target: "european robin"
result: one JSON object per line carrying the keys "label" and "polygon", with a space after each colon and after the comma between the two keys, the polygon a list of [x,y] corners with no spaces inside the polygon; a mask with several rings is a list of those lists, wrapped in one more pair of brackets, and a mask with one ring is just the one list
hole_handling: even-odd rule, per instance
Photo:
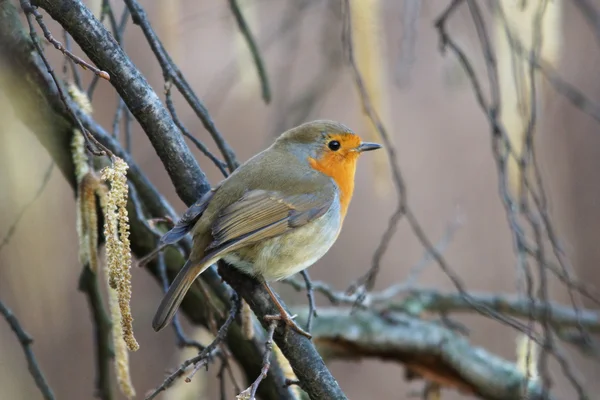
{"label": "european robin", "polygon": [[251,158],[189,208],[175,226],[160,239],[162,245],[175,243],[189,233],[193,235],[193,245],[189,258],[174,280],[159,306],[153,321],[153,329],[157,332],[169,323],[193,282],[209,266],[222,259],[242,272],[259,280],[264,286],[280,312],[278,318],[298,332],[310,338],[309,334],[296,325],[280,304],[267,282],[284,279],[312,265],[330,249],[338,237],[353,194],[357,160],[362,152],[382,148],[379,144],[362,142],[359,136],[343,125],[334,121],[316,120],[291,129],[280,135],[271,146]]}

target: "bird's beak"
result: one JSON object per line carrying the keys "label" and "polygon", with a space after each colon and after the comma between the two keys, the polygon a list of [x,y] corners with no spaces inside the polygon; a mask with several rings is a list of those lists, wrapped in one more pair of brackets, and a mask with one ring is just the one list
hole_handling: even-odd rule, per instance
{"label": "bird's beak", "polygon": [[356,150],[360,153],[367,151],[377,150],[383,147],[380,144],[367,142],[362,142],[357,148]]}

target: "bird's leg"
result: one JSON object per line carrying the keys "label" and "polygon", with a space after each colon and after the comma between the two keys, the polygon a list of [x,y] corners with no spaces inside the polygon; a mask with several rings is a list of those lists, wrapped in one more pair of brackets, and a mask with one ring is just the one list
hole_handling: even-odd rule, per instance
{"label": "bird's leg", "polygon": [[308,333],[298,326],[293,320],[294,317],[290,317],[279,301],[270,287],[266,281],[263,281],[262,283],[275,305],[278,309],[280,313],[279,315],[266,315],[263,319],[270,321],[276,320],[283,321],[286,325],[294,330],[298,333],[310,339],[312,338],[312,335]]}

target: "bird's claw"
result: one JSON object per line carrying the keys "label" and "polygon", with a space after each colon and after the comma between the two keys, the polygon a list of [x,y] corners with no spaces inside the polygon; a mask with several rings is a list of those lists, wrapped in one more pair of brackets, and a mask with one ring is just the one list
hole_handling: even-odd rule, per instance
{"label": "bird's claw", "polygon": [[286,313],[282,313],[277,315],[267,315],[263,317],[267,321],[280,321],[285,322],[286,328],[290,328],[309,339],[312,339],[312,335],[304,330],[296,324],[293,320],[297,315],[290,316]]}

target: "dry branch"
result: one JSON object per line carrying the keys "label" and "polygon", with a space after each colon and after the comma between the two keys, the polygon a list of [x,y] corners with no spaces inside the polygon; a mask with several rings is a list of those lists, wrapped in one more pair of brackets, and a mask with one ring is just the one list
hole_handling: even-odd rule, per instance
{"label": "dry branch", "polygon": [[32,337],[24,330],[16,317],[8,307],[6,307],[0,300],[0,315],[2,315],[9,325],[15,334],[25,354],[27,361],[29,370],[38,388],[42,394],[45,400],[53,400],[55,399],[54,395],[43,374],[38,364],[38,362],[31,348],[33,341]]}
{"label": "dry branch", "polygon": [[111,386],[111,381],[110,368],[114,354],[111,342],[111,320],[105,308],[99,286],[97,272],[93,272],[86,264],[83,268],[79,281],[79,290],[85,293],[88,302],[93,323],[96,358],[96,391],[95,396],[102,400],[111,400],[114,398]]}
{"label": "dry branch", "polygon": [[[535,382],[527,382],[526,377],[513,364],[469,343],[467,339],[442,326],[398,313],[388,313],[383,317],[375,312],[367,310],[359,310],[352,313],[350,308],[330,308],[319,309],[319,317],[314,320],[312,331],[315,343],[320,351],[327,360],[339,359],[352,360],[367,358],[375,358],[404,364],[408,372],[437,383],[446,388],[451,388],[489,400],[506,400],[519,398],[524,388],[528,389],[529,400],[546,398],[553,400],[552,396],[542,397],[541,389]],[[306,307],[292,309],[302,324],[306,321],[308,312]]]}

